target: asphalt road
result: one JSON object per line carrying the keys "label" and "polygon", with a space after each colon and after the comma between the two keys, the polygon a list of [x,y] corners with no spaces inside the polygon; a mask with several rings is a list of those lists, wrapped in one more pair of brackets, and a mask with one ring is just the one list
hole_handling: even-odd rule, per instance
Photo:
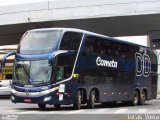
{"label": "asphalt road", "polygon": [[142,120],[146,120],[146,114],[152,116],[147,116],[151,118],[150,120],[160,120],[160,99],[153,100],[149,101],[146,102],[146,105],[140,106],[130,106],[123,103],[119,103],[111,105],[109,104],[105,106],[100,104],[96,104],[94,109],[87,109],[86,105],[83,105],[81,109],[79,110],[73,110],[72,106],[71,105],[67,106],[63,106],[58,110],[57,110],[52,106],[47,105],[49,106],[44,110],[39,110],[38,106],[35,104],[23,104],[21,103],[17,104],[11,103],[10,99],[2,99],[1,97],[0,102],[0,119],[5,120],[6,117],[12,117],[16,118],[11,120],[29,120],[30,118],[34,118],[34,120],[81,120],[85,119],[98,120],[108,120],[106,119],[113,120],[130,120],[134,117],[135,118],[131,120]]}

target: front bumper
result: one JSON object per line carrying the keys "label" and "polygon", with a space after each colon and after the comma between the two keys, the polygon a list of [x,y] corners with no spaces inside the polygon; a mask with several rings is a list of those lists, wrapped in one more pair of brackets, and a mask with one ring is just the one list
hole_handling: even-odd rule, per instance
{"label": "front bumper", "polygon": [[11,101],[14,103],[34,103],[43,104],[41,103],[45,104],[44,103],[48,104],[52,104],[52,103],[55,98],[53,100],[53,97],[55,93],[55,91],[59,88],[57,87],[54,88],[45,90],[38,92],[28,92],[30,91],[23,92],[17,91],[14,89],[11,90]]}
{"label": "front bumper", "polygon": [[51,102],[53,99],[51,95],[50,94],[48,95],[37,97],[28,97],[30,96],[27,97],[17,96],[11,93],[11,101],[14,103],[30,103],[41,104],[45,104],[43,103],[48,104],[52,104],[52,102]]}
{"label": "front bumper", "polygon": [[20,90],[16,89],[18,90],[12,89],[11,94],[11,101],[14,103],[27,103],[44,104],[51,104],[49,105],[58,104],[64,104],[64,105],[68,104],[72,104],[73,102],[73,96],[74,95],[70,94],[63,92],[63,93],[58,91],[59,87],[60,86],[44,90],[37,92],[33,92],[32,90],[32,92],[28,90],[28,92],[26,89],[30,89],[28,88],[27,87],[24,92],[24,88],[22,93],[21,91],[20,93]]}

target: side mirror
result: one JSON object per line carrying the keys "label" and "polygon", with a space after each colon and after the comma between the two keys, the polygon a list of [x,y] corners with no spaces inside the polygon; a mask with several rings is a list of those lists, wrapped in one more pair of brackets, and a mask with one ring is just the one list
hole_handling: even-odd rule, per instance
{"label": "side mirror", "polygon": [[55,58],[58,56],[65,56],[74,54],[76,51],[74,50],[59,50],[57,51],[56,51],[52,53],[51,54],[48,59],[48,61],[49,65],[53,65],[54,63]]}

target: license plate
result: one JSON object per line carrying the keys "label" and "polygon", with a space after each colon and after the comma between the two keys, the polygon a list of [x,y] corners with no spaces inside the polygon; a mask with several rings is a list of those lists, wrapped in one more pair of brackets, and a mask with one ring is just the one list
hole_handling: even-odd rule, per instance
{"label": "license plate", "polygon": [[33,102],[32,101],[31,99],[24,99],[24,102],[29,103]]}

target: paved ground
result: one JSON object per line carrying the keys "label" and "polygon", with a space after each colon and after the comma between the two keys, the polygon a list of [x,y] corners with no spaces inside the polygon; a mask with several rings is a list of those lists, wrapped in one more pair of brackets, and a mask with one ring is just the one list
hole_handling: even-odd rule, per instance
{"label": "paved ground", "polygon": [[[130,106],[123,103],[119,103],[112,105],[109,104],[105,106],[100,104],[95,105],[95,109],[87,109],[86,105],[83,105],[81,110],[73,110],[72,106],[63,106],[58,110],[57,110],[52,106],[46,106],[48,107],[44,110],[43,111],[38,109],[38,106],[35,104],[15,104],[11,103],[9,99],[0,99],[0,114],[3,116],[7,114],[16,115],[20,116],[18,120],[24,120],[26,117],[26,120],[30,118],[34,117],[34,120],[51,120],[52,117],[56,118],[52,120],[60,120],[67,118],[64,120],[71,120],[74,118],[76,118],[76,120],[88,119],[97,120],[97,119],[102,120],[106,120],[106,117],[114,120],[131,120],[129,119],[133,116],[131,115],[137,115],[133,117],[139,117],[140,120],[146,120],[145,116],[146,114],[153,115],[159,120],[160,120],[160,99],[153,100],[149,101],[146,102],[146,105],[140,106]],[[153,120],[155,119],[151,119],[149,120]],[[3,119],[1,120],[6,120],[4,119]],[[2,118],[1,116],[0,119]]]}
{"label": "paved ground", "polygon": [[153,100],[149,101],[146,102],[146,105],[140,106],[130,106],[123,103],[119,103],[115,104],[112,105],[108,104],[106,106],[99,104],[95,105],[95,109],[87,109],[86,105],[83,105],[81,110],[73,110],[72,106],[71,105],[67,106],[63,106],[58,110],[57,110],[52,106],[48,105],[45,110],[39,110],[38,106],[35,104],[25,104],[21,103],[17,104],[11,103],[9,99],[0,99],[0,112],[1,114],[8,113],[25,114],[133,114],[140,114],[151,113],[156,114],[156,113],[160,114],[160,99]]}

